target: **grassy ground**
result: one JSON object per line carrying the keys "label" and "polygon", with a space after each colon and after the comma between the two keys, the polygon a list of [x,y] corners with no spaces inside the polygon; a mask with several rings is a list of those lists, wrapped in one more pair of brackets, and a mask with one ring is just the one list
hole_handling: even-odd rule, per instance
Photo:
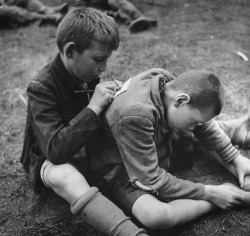
{"label": "grassy ground", "polygon": [[[226,88],[226,104],[220,119],[236,118],[247,112],[249,108],[250,96],[250,71],[249,62],[244,62],[235,52],[241,51],[250,57],[250,2],[246,0],[164,0],[159,1],[147,0],[140,1],[132,0],[135,4],[147,14],[158,19],[158,28],[138,34],[130,34],[126,26],[120,24],[121,42],[119,50],[115,52],[109,63],[108,71],[103,75],[103,79],[114,78],[125,80],[130,76],[153,67],[163,67],[176,74],[192,69],[206,69],[211,70],[220,76]],[[27,178],[19,162],[21,152],[26,114],[26,108],[19,94],[25,97],[25,89],[35,72],[56,54],[55,39],[55,26],[49,26],[40,27],[36,23],[26,27],[0,30],[0,134],[0,236],[11,236],[22,235],[26,236],[51,235],[63,235],[92,236],[101,234],[86,225],[77,218],[71,215],[68,204],[50,192],[46,192],[39,196],[34,195]],[[239,208],[228,211],[217,211],[200,219],[169,231],[155,233],[155,235],[233,235],[250,235],[250,209],[244,208]],[[181,177],[205,183],[220,183],[228,181],[236,184],[236,180],[208,158],[203,157],[196,160],[192,169],[183,171],[177,174]],[[243,154],[250,158],[250,150],[242,150]],[[60,0],[56,0],[54,4],[62,2]],[[50,4],[50,1],[43,0]]]}

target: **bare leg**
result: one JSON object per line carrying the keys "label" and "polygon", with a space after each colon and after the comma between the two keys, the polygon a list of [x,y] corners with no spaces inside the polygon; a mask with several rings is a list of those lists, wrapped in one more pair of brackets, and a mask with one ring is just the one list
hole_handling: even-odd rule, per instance
{"label": "bare leg", "polygon": [[153,196],[148,194],[145,194],[138,198],[134,204],[132,210],[133,215],[143,224],[149,228],[154,229],[158,229],[171,228],[177,225],[182,224],[188,222],[208,213],[217,208],[217,207],[208,201],[198,200],[183,199],[175,200],[169,203],[165,203],[160,201]]}
{"label": "bare leg", "polygon": [[130,2],[126,0],[108,0],[108,2],[111,8],[117,11],[118,15],[118,19],[119,17],[125,24],[129,24],[129,28],[131,32],[137,32],[142,31],[148,29],[157,25],[157,21],[156,20],[146,16],[139,10]]}
{"label": "bare leg", "polygon": [[1,21],[6,22],[6,24],[26,25],[33,22],[41,20],[44,21],[48,21],[55,24],[58,24],[61,19],[61,15],[54,14],[52,15],[45,15],[34,12],[30,12],[22,8],[14,6],[10,6],[4,5],[0,7],[0,17]]}
{"label": "bare leg", "polygon": [[[67,164],[59,165],[53,165],[51,162],[44,170],[44,175],[43,173],[44,179],[46,184],[51,187],[56,194],[60,196],[64,199],[71,204],[78,198],[83,194],[87,192],[90,188],[90,187],[83,175],[78,171],[71,165]],[[68,179],[64,177],[69,176]]]}
{"label": "bare leg", "polygon": [[96,187],[90,187],[83,175],[75,168],[71,164],[54,165],[50,162],[47,166],[45,161],[41,169],[41,176],[43,176],[44,182],[54,190],[54,192],[70,203],[72,213],[78,215],[86,222],[98,230],[108,235],[113,235],[120,236],[124,235],[139,236],[147,235],[145,230],[138,228],[119,208],[100,193]]}
{"label": "bare leg", "polygon": [[38,0],[29,0],[27,7],[27,9],[28,11],[40,13],[47,14],[61,13],[62,11],[65,12],[67,11],[67,3],[64,3],[58,6],[47,6],[40,1]]}
{"label": "bare leg", "polygon": [[142,11],[141,13],[133,4],[126,0],[108,0],[108,2],[111,8],[126,15],[130,17],[131,20],[135,20],[136,19],[142,15]]}
{"label": "bare leg", "polygon": [[250,115],[246,115],[238,119],[236,119],[225,121],[217,121],[217,122],[219,125],[229,137],[234,145],[245,146],[250,146]]}

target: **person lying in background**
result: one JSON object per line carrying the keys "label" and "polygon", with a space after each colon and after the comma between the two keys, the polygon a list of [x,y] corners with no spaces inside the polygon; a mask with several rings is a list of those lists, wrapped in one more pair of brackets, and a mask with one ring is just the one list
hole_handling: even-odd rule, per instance
{"label": "person lying in background", "polygon": [[58,25],[67,11],[68,7],[67,2],[57,6],[48,6],[44,4],[38,0],[0,0],[0,27],[20,26],[24,26],[36,21],[40,21],[41,24],[45,23],[49,23],[53,24]]}
{"label": "person lying in background", "polygon": [[147,16],[140,11],[136,6],[129,1],[127,0],[76,0],[74,5],[72,6],[75,7],[94,7],[102,10],[114,18],[118,21],[120,21],[125,24],[128,25],[130,31],[134,33],[139,32],[150,29],[151,28],[157,26],[157,20]]}

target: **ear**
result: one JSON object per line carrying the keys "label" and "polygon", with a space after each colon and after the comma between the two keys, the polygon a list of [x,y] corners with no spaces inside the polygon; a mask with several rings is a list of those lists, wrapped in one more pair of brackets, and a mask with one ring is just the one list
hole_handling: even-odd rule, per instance
{"label": "ear", "polygon": [[184,94],[179,94],[175,96],[174,101],[174,105],[175,107],[179,107],[183,105],[188,103],[190,100],[190,96],[188,94],[182,93]]}
{"label": "ear", "polygon": [[73,58],[74,53],[76,52],[75,48],[75,44],[72,42],[70,42],[66,44],[64,48],[64,52],[67,57],[69,58]]}

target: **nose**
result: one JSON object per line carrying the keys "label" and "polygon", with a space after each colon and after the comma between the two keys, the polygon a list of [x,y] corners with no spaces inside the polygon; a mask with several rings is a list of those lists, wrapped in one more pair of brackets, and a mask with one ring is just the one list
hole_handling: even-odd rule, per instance
{"label": "nose", "polygon": [[191,131],[193,131],[196,126],[196,124],[195,124],[189,127],[190,132]]}
{"label": "nose", "polygon": [[107,65],[107,61],[105,61],[105,62],[101,64],[99,68],[99,72],[101,73],[105,71],[106,71]]}

